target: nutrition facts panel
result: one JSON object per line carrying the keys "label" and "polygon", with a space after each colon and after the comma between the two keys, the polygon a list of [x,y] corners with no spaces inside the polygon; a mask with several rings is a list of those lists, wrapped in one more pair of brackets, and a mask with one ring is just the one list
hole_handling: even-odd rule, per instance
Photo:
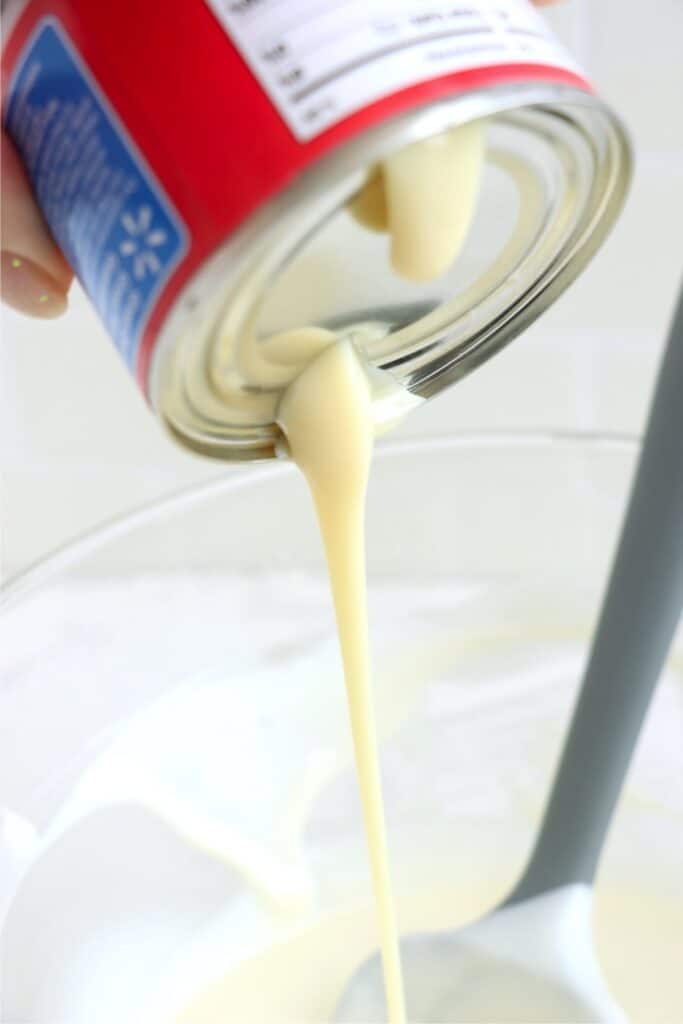
{"label": "nutrition facts panel", "polygon": [[246,0],[206,0],[296,137],[306,141],[360,108],[395,91],[442,74],[499,63],[538,63],[580,71],[564,49],[553,39],[541,16],[524,0],[473,0],[460,3],[441,0]]}

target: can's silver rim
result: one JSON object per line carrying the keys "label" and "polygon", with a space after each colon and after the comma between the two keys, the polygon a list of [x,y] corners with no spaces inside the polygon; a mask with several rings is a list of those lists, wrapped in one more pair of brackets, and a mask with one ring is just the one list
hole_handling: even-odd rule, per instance
{"label": "can's silver rim", "polygon": [[[386,346],[377,364],[396,373],[404,387],[419,398],[428,398],[466,376],[525,330],[568,286],[586,266],[608,234],[624,202],[631,176],[631,149],[625,129],[617,117],[597,97],[574,86],[536,81],[488,88],[450,98],[393,118],[337,148],[262,208],[207,261],[180,293],[160,332],[150,370],[149,393],[153,405],[168,430],[182,444],[202,454],[233,461],[269,459],[275,456],[279,433],[275,424],[235,428],[197,410],[183,393],[183,374],[178,368],[178,354],[188,333],[207,331],[230,296],[237,273],[275,224],[295,212],[305,231],[314,231],[317,224],[307,222],[307,211],[315,208],[323,214],[346,202],[363,181],[367,168],[394,150],[468,121],[497,115],[575,120],[595,154],[596,175],[579,227],[557,252],[548,252],[541,273],[521,283],[508,302],[498,305],[489,317],[450,348],[419,367],[393,359]],[[600,124],[600,132],[590,125]]]}

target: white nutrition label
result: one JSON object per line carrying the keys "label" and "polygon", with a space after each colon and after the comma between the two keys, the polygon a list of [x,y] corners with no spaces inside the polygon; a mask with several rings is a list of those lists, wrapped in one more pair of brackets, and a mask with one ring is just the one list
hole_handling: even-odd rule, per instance
{"label": "white nutrition label", "polygon": [[578,66],[554,38],[542,17],[524,0],[472,0],[460,3],[442,0],[232,0],[206,0],[297,139],[308,140],[360,108],[395,91],[444,74],[499,63],[540,63],[579,72]]}

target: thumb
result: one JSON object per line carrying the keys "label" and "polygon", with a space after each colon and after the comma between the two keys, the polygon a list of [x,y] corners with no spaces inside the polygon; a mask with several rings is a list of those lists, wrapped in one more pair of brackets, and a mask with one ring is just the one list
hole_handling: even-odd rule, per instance
{"label": "thumb", "polygon": [[74,275],[65,258],[55,243],[36,203],[26,173],[11,139],[3,131],[1,144],[2,180],[0,279],[3,301],[22,312],[39,317],[54,317],[66,310],[68,289]]}

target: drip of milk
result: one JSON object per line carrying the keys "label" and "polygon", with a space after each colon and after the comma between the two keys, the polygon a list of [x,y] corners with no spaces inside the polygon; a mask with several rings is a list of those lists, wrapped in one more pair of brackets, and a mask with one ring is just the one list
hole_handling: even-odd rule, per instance
{"label": "drip of milk", "polygon": [[414,281],[428,281],[443,274],[454,262],[464,243],[476,205],[484,154],[484,134],[481,122],[474,121],[423,141],[408,146],[387,158],[371,176],[365,186],[350,205],[351,214],[363,225],[373,230],[388,231],[391,237],[391,260],[394,270],[401,276]]}

